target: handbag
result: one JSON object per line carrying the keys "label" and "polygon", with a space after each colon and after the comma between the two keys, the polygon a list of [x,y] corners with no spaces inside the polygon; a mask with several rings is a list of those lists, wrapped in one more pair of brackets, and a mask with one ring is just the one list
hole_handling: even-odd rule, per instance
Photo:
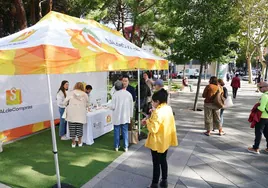
{"label": "handbag", "polygon": [[224,103],[225,99],[223,95],[221,94],[219,88],[216,93],[213,97],[213,102],[218,109],[222,109],[224,107]]}
{"label": "handbag", "polygon": [[232,100],[231,96],[228,96],[226,100],[224,102],[224,107],[225,109],[228,108],[232,107],[234,105]]}

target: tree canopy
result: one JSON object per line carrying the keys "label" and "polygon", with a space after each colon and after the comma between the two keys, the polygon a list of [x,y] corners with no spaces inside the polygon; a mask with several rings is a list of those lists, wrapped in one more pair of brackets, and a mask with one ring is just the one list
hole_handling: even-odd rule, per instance
{"label": "tree canopy", "polygon": [[[224,55],[229,46],[229,42],[228,40],[231,35],[236,33],[239,29],[239,22],[234,15],[237,9],[232,8],[236,6],[235,1],[229,0],[201,0],[203,1],[195,0],[172,0],[167,3],[168,8],[170,11],[169,15],[170,19],[170,26],[178,28],[182,28],[174,35],[174,41],[172,45],[173,50],[173,56],[183,59],[196,59],[201,62],[200,71],[200,75],[202,75],[203,63],[210,62]],[[201,76],[199,76],[198,87],[194,108],[196,111],[199,91],[199,87],[201,79]]]}

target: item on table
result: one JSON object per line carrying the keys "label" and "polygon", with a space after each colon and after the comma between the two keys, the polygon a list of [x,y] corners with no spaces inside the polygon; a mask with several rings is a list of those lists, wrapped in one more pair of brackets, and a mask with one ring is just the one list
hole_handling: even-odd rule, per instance
{"label": "item on table", "polygon": [[97,106],[98,108],[101,107],[101,99],[96,99]]}

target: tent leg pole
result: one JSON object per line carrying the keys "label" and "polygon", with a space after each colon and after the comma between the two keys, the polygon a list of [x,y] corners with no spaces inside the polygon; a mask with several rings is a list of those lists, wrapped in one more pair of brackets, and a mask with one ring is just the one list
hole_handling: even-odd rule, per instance
{"label": "tent leg pole", "polygon": [[53,150],[55,165],[57,181],[57,188],[61,188],[60,173],[59,166],[58,155],[56,139],[55,129],[54,118],[53,106],[52,97],[51,87],[50,76],[48,73],[47,76],[48,86],[49,98],[50,112],[51,118],[50,122],[51,126],[51,130],[53,146]]}
{"label": "tent leg pole", "polygon": [[140,114],[141,114],[140,109],[140,69],[138,69],[138,132],[140,136],[141,129],[141,125]]}

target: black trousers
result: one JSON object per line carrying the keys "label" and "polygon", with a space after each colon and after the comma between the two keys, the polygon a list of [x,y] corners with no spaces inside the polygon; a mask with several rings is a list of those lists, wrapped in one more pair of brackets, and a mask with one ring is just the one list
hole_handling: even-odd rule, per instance
{"label": "black trousers", "polygon": [[258,122],[255,126],[255,139],[253,147],[255,149],[259,149],[259,146],[262,138],[262,134],[264,134],[264,137],[266,138],[267,146],[268,149],[268,119],[261,119],[260,122]]}
{"label": "black trousers", "polygon": [[161,166],[162,175],[162,179],[167,179],[168,166],[167,162],[166,157],[168,150],[167,150],[163,153],[159,153],[156,151],[151,150],[153,165],[153,178],[152,182],[153,184],[157,184],[159,182],[160,174],[160,168]]}
{"label": "black trousers", "polygon": [[233,86],[232,90],[233,88],[233,98],[236,98],[237,93],[238,89],[239,88],[234,88]]}

